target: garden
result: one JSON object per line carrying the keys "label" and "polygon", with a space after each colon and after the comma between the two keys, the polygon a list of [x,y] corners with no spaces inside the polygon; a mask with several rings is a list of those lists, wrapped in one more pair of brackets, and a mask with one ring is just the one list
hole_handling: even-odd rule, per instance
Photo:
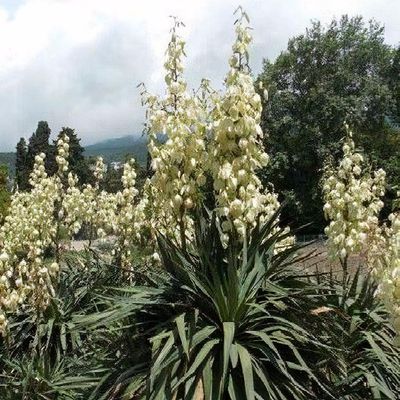
{"label": "garden", "polygon": [[[143,84],[139,87],[145,109],[149,167],[147,178],[138,188],[135,159],[124,164],[120,190],[112,194],[102,189],[105,171],[104,161],[98,157],[93,169],[94,182],[82,184],[69,165],[70,138],[65,134],[57,140],[56,173],[46,172],[46,154],[37,154],[29,181],[30,190],[13,192],[0,232],[0,400],[90,399],[309,400],[339,399],[343,400],[400,399],[400,192],[386,214],[385,194],[388,188],[386,172],[369,162],[354,134],[351,120],[341,120],[345,134],[340,142],[340,158],[326,157],[320,183],[325,220],[326,252],[325,269],[316,268],[313,260],[320,256],[313,243],[297,240],[307,226],[291,226],[285,217],[286,202],[259,171],[271,162],[261,125],[264,102],[271,101],[262,80],[255,80],[248,64],[252,35],[247,14],[240,7],[235,14],[235,37],[222,92],[214,89],[206,78],[196,90],[189,88],[184,77],[185,42],[180,35],[182,22],[174,18],[165,60],[165,96],[152,95]],[[70,246],[83,231],[87,240],[85,248],[77,250]]]}

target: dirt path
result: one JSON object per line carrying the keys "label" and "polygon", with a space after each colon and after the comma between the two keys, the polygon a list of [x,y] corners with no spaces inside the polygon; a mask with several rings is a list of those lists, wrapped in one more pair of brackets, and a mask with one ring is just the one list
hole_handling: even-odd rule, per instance
{"label": "dirt path", "polygon": [[[83,250],[89,246],[89,241],[87,240],[72,240],[67,246],[72,250],[79,251]],[[114,242],[115,238],[110,236],[109,237],[93,240],[91,246],[93,248],[97,248],[102,246],[103,245],[110,245]]]}

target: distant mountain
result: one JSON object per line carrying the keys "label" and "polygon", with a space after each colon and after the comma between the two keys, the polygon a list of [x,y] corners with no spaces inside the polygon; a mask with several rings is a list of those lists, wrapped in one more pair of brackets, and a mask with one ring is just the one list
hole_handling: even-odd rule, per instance
{"label": "distant mountain", "polygon": [[102,156],[107,164],[108,163],[114,161],[123,161],[128,157],[134,157],[139,164],[144,165],[146,164],[147,150],[146,138],[142,136],[136,136],[130,135],[117,138],[109,139],[93,144],[85,146],[85,156],[92,157]]}
{"label": "distant mountain", "polygon": [[6,165],[8,168],[11,176],[13,176],[15,172],[15,153],[11,152],[0,152],[0,165]]}
{"label": "distant mountain", "polygon": [[[130,135],[117,138],[109,139],[85,146],[85,157],[92,157],[103,156],[104,162],[109,163],[115,161],[124,161],[128,158],[134,157],[135,159],[140,165],[145,166],[147,157],[147,150],[146,137]],[[14,176],[15,172],[15,153],[11,152],[0,152],[0,165],[7,165],[11,176]]]}

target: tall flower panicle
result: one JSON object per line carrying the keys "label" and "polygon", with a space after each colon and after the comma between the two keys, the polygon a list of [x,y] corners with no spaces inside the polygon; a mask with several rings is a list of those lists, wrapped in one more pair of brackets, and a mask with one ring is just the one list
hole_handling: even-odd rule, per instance
{"label": "tall flower panicle", "polygon": [[135,187],[136,181],[135,160],[131,158],[124,166],[123,174],[121,180],[124,189],[116,194],[117,211],[113,223],[113,232],[116,237],[114,253],[115,257],[122,268],[126,270],[130,268],[131,262],[131,251],[134,245],[140,242],[141,236],[142,225],[144,221],[143,215],[140,207],[138,207],[136,199],[139,191]]}
{"label": "tall flower panicle", "polygon": [[89,236],[89,246],[96,237],[102,238],[112,231],[112,226],[115,216],[116,206],[115,195],[112,193],[108,193],[101,189],[101,184],[104,178],[106,168],[102,157],[98,157],[93,168],[94,184],[88,184],[83,186],[81,193],[81,201],[86,205],[82,212],[81,219],[82,223],[87,227]]}
{"label": "tall flower panicle", "polygon": [[59,267],[57,262],[49,263],[44,257],[46,249],[56,244],[59,226],[56,222],[60,216],[62,208],[62,176],[68,168],[68,146],[66,142],[59,140],[56,160],[59,168],[58,173],[52,177],[48,176],[45,169],[45,154],[40,154],[36,156],[33,170],[30,177],[31,191],[18,193],[13,196],[9,214],[0,231],[1,260],[0,265],[0,331],[5,332],[7,322],[4,312],[15,310],[18,305],[28,301],[36,308],[41,309],[47,306],[50,298],[54,292],[52,278],[57,274]]}
{"label": "tall flower panicle", "polygon": [[[146,95],[145,99],[148,109],[148,116],[147,129],[149,137],[149,150],[152,160],[152,168],[154,173],[151,179],[154,217],[154,226],[161,231],[167,232],[184,246],[192,223],[190,211],[200,200],[200,192],[199,188],[205,184],[204,167],[206,155],[205,148],[205,127],[201,104],[198,98],[187,93],[187,85],[183,75],[183,62],[185,41],[176,33],[180,23],[176,21],[171,32],[171,39],[166,52],[166,60],[164,66],[166,71],[165,80],[167,86],[166,97],[161,99],[155,96]],[[163,135],[161,140],[157,140],[159,135]]]}
{"label": "tall flower panicle", "polygon": [[389,313],[398,336],[397,340],[400,346],[400,212],[398,211],[390,214],[388,224],[385,228],[383,238],[384,236],[385,243],[381,243],[380,262],[376,270],[376,274],[380,283],[378,290],[378,296],[382,298]]}
{"label": "tall flower panicle", "polygon": [[96,160],[93,171],[93,175],[95,179],[95,186],[98,188],[100,184],[103,180],[104,178],[104,174],[106,170],[106,169],[103,158],[101,157],[97,157]]}
{"label": "tall flower panicle", "polygon": [[67,178],[68,184],[65,191],[63,201],[63,208],[61,212],[65,228],[67,228],[68,236],[71,237],[79,232],[82,227],[83,222],[83,218],[89,205],[85,203],[85,199],[79,186],[77,176],[69,171]]}
{"label": "tall flower panicle", "polygon": [[233,54],[230,60],[230,70],[225,80],[226,92],[216,101],[213,113],[213,129],[212,156],[209,163],[213,178],[215,195],[217,206],[217,211],[223,222],[222,226],[226,236],[232,232],[236,232],[240,237],[244,237],[248,228],[255,225],[257,218],[267,218],[280,206],[277,197],[274,193],[264,190],[260,181],[256,174],[256,170],[266,165],[268,161],[268,156],[263,150],[262,142],[263,134],[260,124],[262,106],[260,97],[255,89],[248,65],[248,47],[252,40],[247,22],[247,17],[243,11],[236,25],[236,40],[233,46]]}
{"label": "tall flower panicle", "polygon": [[383,206],[382,196],[385,190],[385,172],[381,169],[371,173],[366,167],[362,154],[356,150],[351,131],[347,127],[348,133],[343,146],[343,157],[336,169],[331,166],[327,166],[323,178],[324,212],[329,224],[325,229],[328,239],[327,244],[330,254],[333,258],[338,257],[344,265],[350,254],[361,251],[368,242],[374,243],[375,236],[379,237],[380,233],[378,215]]}

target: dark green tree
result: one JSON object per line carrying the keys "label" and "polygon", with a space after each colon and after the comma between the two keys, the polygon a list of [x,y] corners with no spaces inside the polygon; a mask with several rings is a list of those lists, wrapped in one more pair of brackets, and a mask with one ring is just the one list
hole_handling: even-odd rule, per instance
{"label": "dark green tree", "polygon": [[52,159],[51,155],[53,151],[51,146],[49,142],[51,131],[46,121],[39,121],[36,131],[32,135],[29,140],[27,155],[27,167],[29,171],[32,171],[34,164],[35,156],[41,153],[46,154],[46,161],[45,163],[46,167],[46,171],[49,172],[52,168]]}
{"label": "dark green tree", "polygon": [[8,189],[8,169],[6,165],[0,165],[0,225],[2,224],[7,213],[10,203],[11,198],[10,193]]}
{"label": "dark green tree", "polygon": [[260,173],[264,181],[273,183],[277,191],[283,194],[289,204],[285,215],[295,219],[297,225],[314,222],[309,230],[320,232],[325,224],[322,213],[322,200],[320,189],[321,170],[327,156],[337,157],[341,146],[340,139],[345,135],[344,122],[348,123],[355,132],[355,139],[358,144],[384,142],[391,131],[387,126],[387,116],[393,114],[394,104],[392,88],[388,81],[391,69],[393,54],[392,49],[384,43],[384,28],[374,21],[365,23],[361,17],[350,18],[344,15],[339,21],[334,20],[326,27],[315,21],[306,33],[289,40],[287,49],[278,56],[275,62],[265,61],[263,70],[258,79],[269,92],[269,99],[263,103],[262,128],[268,135],[265,141],[266,148],[272,157],[270,165]]}
{"label": "dark green tree", "polygon": [[19,190],[23,191],[29,189],[29,174],[30,172],[27,163],[27,145],[25,139],[21,138],[17,144],[16,148],[15,171],[15,177],[17,186]]}
{"label": "dark green tree", "polygon": [[[116,164],[110,163],[107,164],[107,170],[104,177],[104,181],[102,183],[101,188],[106,191],[110,193],[115,193],[123,190],[123,185],[121,180],[123,173],[124,167],[124,163],[127,163],[130,159],[135,158],[134,155],[127,153],[123,158],[123,160]],[[148,177],[147,168],[142,166],[135,160],[134,168],[136,173],[136,182],[135,186],[139,193],[139,197],[141,196],[142,190],[146,180]]]}
{"label": "dark green tree", "polygon": [[104,176],[104,180],[101,185],[102,189],[110,193],[115,193],[123,189],[123,186],[121,180],[123,172],[123,166],[118,167],[114,167],[111,163],[107,164],[107,168],[106,172]]}
{"label": "dark green tree", "polygon": [[392,207],[391,200],[397,197],[396,193],[400,186],[400,160],[399,156],[400,146],[400,47],[392,48],[392,55],[391,64],[388,77],[388,84],[391,91],[394,104],[393,109],[386,116],[384,125],[379,134],[374,136],[372,141],[371,135],[361,133],[360,138],[361,143],[369,156],[374,165],[384,168],[387,174],[389,184],[387,196],[388,212]]}
{"label": "dark green tree", "polygon": [[81,146],[80,141],[81,140],[76,134],[74,129],[67,127],[63,127],[59,133],[52,147],[50,157],[50,164],[51,166],[50,173],[53,174],[56,172],[57,166],[55,159],[56,154],[57,142],[60,138],[66,135],[69,139],[69,155],[68,159],[70,171],[74,173],[78,176],[79,182],[82,184],[88,183],[90,178],[90,173],[88,163],[84,156],[85,149]]}
{"label": "dark green tree", "polygon": [[395,127],[400,129],[400,45],[395,49],[393,49],[393,53],[392,64],[390,71],[389,80],[390,87],[392,91],[395,103],[395,109],[392,118],[392,120],[395,125]]}

